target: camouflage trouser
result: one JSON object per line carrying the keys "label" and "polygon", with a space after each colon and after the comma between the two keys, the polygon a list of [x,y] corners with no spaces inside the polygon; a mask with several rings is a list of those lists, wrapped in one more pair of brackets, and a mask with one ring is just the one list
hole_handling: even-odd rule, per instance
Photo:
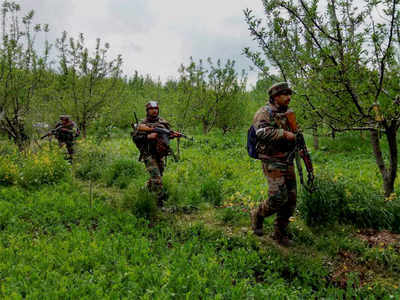
{"label": "camouflage trouser", "polygon": [[293,164],[277,163],[275,162],[263,161],[262,164],[263,171],[268,181],[268,199],[262,202],[259,206],[257,214],[263,217],[267,217],[275,213],[277,214],[275,225],[275,233],[286,235],[286,229],[289,223],[289,218],[293,215],[296,205],[296,180],[294,166]]}
{"label": "camouflage trouser", "polygon": [[162,183],[162,177],[164,169],[164,159],[156,157],[150,155],[143,158],[146,168],[150,175],[150,177],[147,184],[149,191],[153,192],[157,194],[158,202],[158,206],[162,206],[166,196]]}
{"label": "camouflage trouser", "polygon": [[58,140],[59,146],[60,148],[65,145],[66,145],[67,150],[68,154],[68,160],[71,161],[72,161],[73,156],[74,152],[74,141],[72,140]]}

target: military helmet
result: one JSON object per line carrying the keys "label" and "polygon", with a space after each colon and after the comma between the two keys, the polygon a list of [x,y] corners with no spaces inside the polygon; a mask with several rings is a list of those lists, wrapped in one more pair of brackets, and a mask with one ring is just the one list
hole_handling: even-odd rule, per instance
{"label": "military helmet", "polygon": [[159,109],[158,103],[155,101],[149,101],[146,105],[146,110],[147,110],[151,108],[155,108]]}
{"label": "military helmet", "polygon": [[271,98],[284,92],[289,92],[289,94],[292,94],[292,90],[289,86],[287,82],[281,82],[273,84],[270,88],[269,87],[268,93],[270,97]]}
{"label": "military helmet", "polygon": [[59,116],[60,120],[69,120],[70,119],[70,115],[61,115]]}

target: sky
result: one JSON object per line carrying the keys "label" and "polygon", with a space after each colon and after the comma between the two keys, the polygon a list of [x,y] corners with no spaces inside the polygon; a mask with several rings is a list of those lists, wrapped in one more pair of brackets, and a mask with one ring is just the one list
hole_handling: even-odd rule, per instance
{"label": "sky", "polygon": [[153,78],[163,81],[179,77],[178,68],[182,63],[188,64],[190,56],[196,61],[210,57],[215,61],[219,59],[232,59],[236,61],[236,66],[238,73],[244,68],[248,73],[248,79],[249,85],[254,84],[257,78],[257,72],[250,70],[251,63],[245,56],[241,54],[244,47],[251,46],[254,50],[256,46],[249,34],[242,10],[246,8],[252,9],[257,16],[263,16],[262,0],[98,0],[18,0],[23,11],[35,10],[34,23],[50,24],[50,31],[47,36],[50,41],[55,41],[65,29],[70,36],[77,37],[79,33],[84,33],[88,46],[92,48],[97,37],[103,41],[111,44],[110,57],[115,57],[121,53],[124,63],[123,67],[125,75],[131,76],[136,69],[142,75],[149,75]]}

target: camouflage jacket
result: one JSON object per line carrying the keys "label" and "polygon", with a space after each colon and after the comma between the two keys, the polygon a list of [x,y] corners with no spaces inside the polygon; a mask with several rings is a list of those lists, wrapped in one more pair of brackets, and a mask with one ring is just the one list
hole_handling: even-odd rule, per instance
{"label": "camouflage jacket", "polygon": [[[133,140],[141,152],[141,156],[152,155],[158,155],[157,150],[157,139],[151,140],[147,139],[148,132],[144,132],[136,130],[132,133]],[[143,124],[153,128],[157,127],[166,129],[170,130],[171,128],[169,122],[164,119],[160,117],[154,119],[150,118],[147,118],[141,121],[139,125]]]}
{"label": "camouflage jacket", "polygon": [[58,122],[55,126],[56,130],[57,128],[55,135],[58,140],[65,141],[71,141],[73,140],[80,135],[80,131],[75,122],[71,121],[70,121],[66,124],[64,126],[62,122]]}
{"label": "camouflage jacket", "polygon": [[253,120],[253,125],[255,128],[257,136],[257,141],[256,148],[260,158],[266,160],[293,163],[287,161],[289,154],[294,150],[295,144],[293,141],[288,141],[284,136],[284,131],[290,131],[287,117],[285,112],[280,112],[274,104],[269,104],[262,107],[255,113]]}

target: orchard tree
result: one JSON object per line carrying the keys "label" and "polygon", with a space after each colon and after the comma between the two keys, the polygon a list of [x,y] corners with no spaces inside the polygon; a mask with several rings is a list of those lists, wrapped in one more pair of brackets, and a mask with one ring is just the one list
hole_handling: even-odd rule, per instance
{"label": "orchard tree", "polygon": [[[268,71],[267,62],[279,71],[281,77],[290,82],[296,91],[298,106],[302,106],[311,124],[324,124],[334,132],[353,131],[369,131],[374,155],[383,179],[384,194],[388,197],[394,190],[394,182],[397,174],[398,150],[396,138],[400,123],[399,95],[400,91],[400,0],[366,0],[362,1],[342,0],[321,1],[317,0],[263,0],[266,15],[264,20],[255,17],[251,10],[244,11],[251,36],[258,42],[260,51],[253,51],[248,48],[244,49],[245,53],[262,72]],[[389,146],[388,161],[384,159],[379,138],[380,134],[384,135]]]}
{"label": "orchard tree", "polygon": [[35,39],[38,33],[48,31],[48,25],[33,25],[33,20],[34,12],[30,11],[25,16],[21,16],[21,9],[20,5],[14,2],[4,1],[1,8],[2,33],[1,37],[0,54],[0,129],[8,134],[9,138],[13,140],[21,151],[24,147],[28,139],[26,119],[32,108],[38,90],[46,85],[46,81],[48,69],[48,57],[50,46],[46,40],[42,46],[41,54],[35,44]]}
{"label": "orchard tree", "polygon": [[62,37],[56,41],[56,45],[59,52],[59,67],[61,74],[58,90],[59,90],[59,99],[63,112],[69,112],[73,115],[82,131],[84,136],[91,121],[93,121],[107,104],[117,100],[121,92],[120,88],[125,85],[121,81],[121,73],[122,59],[120,55],[110,60],[107,56],[110,47],[108,43],[102,44],[100,39],[96,40],[95,50],[92,54],[85,45],[86,42],[83,34],[80,34],[78,39],[68,38],[67,32],[63,32]]}
{"label": "orchard tree", "polygon": [[202,59],[197,63],[191,58],[190,64],[187,67],[182,64],[179,70],[181,74],[179,86],[181,92],[180,105],[179,103],[181,119],[184,123],[188,120],[192,123],[199,122],[202,126],[204,134],[208,132],[215,127],[222,129],[224,133],[232,129],[241,125],[244,117],[243,111],[246,107],[244,95],[247,77],[243,71],[240,76],[235,70],[235,62],[232,60],[227,60],[224,65],[219,58],[215,64],[210,58],[207,59],[208,67],[204,66]]}

